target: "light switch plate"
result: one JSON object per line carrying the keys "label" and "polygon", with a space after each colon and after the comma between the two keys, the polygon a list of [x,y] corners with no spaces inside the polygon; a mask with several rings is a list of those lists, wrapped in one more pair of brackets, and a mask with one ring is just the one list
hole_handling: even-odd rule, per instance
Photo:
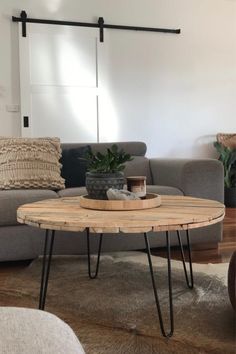
{"label": "light switch plate", "polygon": [[9,104],[7,105],[6,106],[6,111],[9,112],[19,112],[20,108],[19,104]]}

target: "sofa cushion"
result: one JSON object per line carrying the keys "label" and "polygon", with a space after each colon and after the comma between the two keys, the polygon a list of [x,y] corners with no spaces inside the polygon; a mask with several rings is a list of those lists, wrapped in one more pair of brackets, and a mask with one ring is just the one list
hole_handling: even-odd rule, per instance
{"label": "sofa cushion", "polygon": [[168,186],[156,185],[147,185],[147,193],[154,193],[162,195],[184,195],[182,191],[179,189],[175,187]]}
{"label": "sofa cushion", "polygon": [[86,195],[87,193],[86,187],[77,187],[75,188],[67,188],[63,190],[57,192],[60,198],[61,197],[68,197],[79,196]]}
{"label": "sofa cushion", "polygon": [[60,166],[59,159],[61,155],[60,138],[6,138],[0,137],[0,189],[30,189],[35,188],[50,189],[55,190],[64,188],[64,181],[60,174]]}
{"label": "sofa cushion", "polygon": [[10,307],[0,307],[0,314],[1,319],[0,324],[0,342],[1,354],[16,354],[20,353],[29,354],[37,353],[48,354],[85,354],[85,353],[78,339],[72,329],[64,322],[54,315],[45,311],[36,310],[34,309]]}
{"label": "sofa cushion", "polygon": [[147,184],[151,184],[152,183],[150,169],[149,163],[149,159],[143,156],[133,156],[132,155],[133,159],[132,161],[128,161],[125,165],[126,165],[124,172],[125,177],[132,176],[146,176],[147,178],[146,182]]}
{"label": "sofa cushion", "polygon": [[87,153],[91,150],[90,146],[82,146],[69,149],[62,150],[62,156],[60,161],[62,165],[61,175],[65,180],[65,184],[66,188],[80,187],[85,185],[85,175],[87,168],[88,162],[84,158]]}
{"label": "sofa cushion", "polygon": [[31,190],[4,190],[0,191],[0,226],[6,225],[10,226],[11,225],[18,225],[16,215],[17,208],[22,205],[25,204],[45,199],[59,198],[55,191],[39,189],[40,190],[34,189]]}

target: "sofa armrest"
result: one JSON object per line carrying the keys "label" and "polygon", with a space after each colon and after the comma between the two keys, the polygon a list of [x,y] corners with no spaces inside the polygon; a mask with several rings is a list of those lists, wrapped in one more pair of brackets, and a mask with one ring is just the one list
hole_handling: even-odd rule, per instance
{"label": "sofa armrest", "polygon": [[150,166],[153,184],[156,184],[170,186],[178,188],[183,191],[184,195],[216,200],[220,202],[224,202],[224,172],[222,163],[214,159],[168,159],[150,158]]}

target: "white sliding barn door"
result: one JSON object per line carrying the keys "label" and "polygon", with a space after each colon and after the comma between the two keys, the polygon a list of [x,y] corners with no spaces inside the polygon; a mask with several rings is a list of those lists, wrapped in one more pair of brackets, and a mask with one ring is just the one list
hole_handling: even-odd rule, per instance
{"label": "white sliding barn door", "polygon": [[98,29],[27,23],[27,37],[21,37],[21,24],[19,24],[21,103],[22,137],[59,136],[62,142],[96,142],[98,138],[98,92],[97,59]]}

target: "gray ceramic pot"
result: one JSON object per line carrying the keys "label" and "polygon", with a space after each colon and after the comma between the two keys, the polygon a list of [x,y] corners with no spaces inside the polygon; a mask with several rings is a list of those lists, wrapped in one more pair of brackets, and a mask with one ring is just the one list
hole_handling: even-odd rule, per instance
{"label": "gray ceramic pot", "polygon": [[86,187],[88,194],[89,198],[103,200],[107,199],[106,191],[110,188],[119,189],[123,189],[123,188],[125,181],[123,172],[109,173],[99,173],[87,172],[86,175]]}

